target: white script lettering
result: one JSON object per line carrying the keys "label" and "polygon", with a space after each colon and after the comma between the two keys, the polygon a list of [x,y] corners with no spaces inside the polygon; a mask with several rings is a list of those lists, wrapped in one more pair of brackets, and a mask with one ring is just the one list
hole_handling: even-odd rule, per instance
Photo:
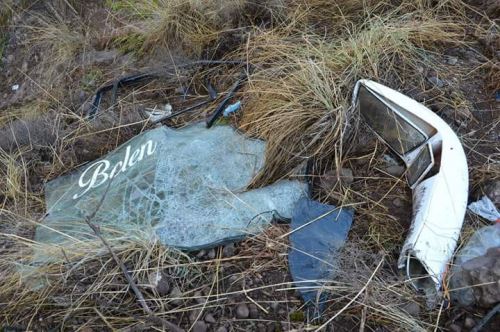
{"label": "white script lettering", "polygon": [[81,175],[78,182],[79,187],[84,189],[81,193],[73,194],[73,200],[81,197],[91,189],[96,188],[118,175],[118,174],[126,171],[128,167],[132,167],[142,160],[146,157],[153,154],[156,149],[156,143],[150,140],[131,153],[130,154],[131,146],[126,146],[124,159],[112,166],[108,160],[104,159],[96,162],[87,167]]}

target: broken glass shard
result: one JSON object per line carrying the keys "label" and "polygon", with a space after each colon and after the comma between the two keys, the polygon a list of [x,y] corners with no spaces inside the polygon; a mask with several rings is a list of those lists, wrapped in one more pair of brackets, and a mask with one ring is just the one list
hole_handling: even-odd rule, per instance
{"label": "broken glass shard", "polygon": [[57,178],[45,186],[47,215],[36,231],[36,240],[43,243],[62,244],[95,237],[84,219],[94,212],[102,198],[102,203],[92,220],[106,236],[122,237],[157,238],[162,244],[183,249],[195,250],[214,246],[260,232],[276,216],[291,218],[294,204],[306,193],[306,184],[299,181],[283,180],[263,188],[247,190],[247,186],[264,164],[265,141],[246,138],[228,126],[216,126],[208,131],[203,124],[195,124],[181,129],[161,127],[142,133],[102,158],[82,167],[71,174]]}

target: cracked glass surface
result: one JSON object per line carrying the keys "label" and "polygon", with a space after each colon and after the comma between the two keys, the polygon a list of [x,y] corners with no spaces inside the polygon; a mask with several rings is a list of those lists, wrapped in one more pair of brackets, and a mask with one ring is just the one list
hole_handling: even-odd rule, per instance
{"label": "cracked glass surface", "polygon": [[141,239],[155,238],[165,245],[183,249],[196,250],[214,246],[260,232],[278,215],[284,218],[291,218],[294,205],[306,193],[306,184],[300,181],[283,180],[262,188],[247,190],[247,186],[264,164],[265,141],[247,138],[228,126],[216,126],[207,130],[203,124],[199,123],[180,129],[161,127],[140,134],[100,159],[83,166],[71,174],[57,178],[46,185],[46,205],[48,214],[36,231],[35,240],[44,243],[65,244],[75,240],[95,239],[93,232],[85,222],[85,218],[93,213],[104,195],[103,202],[92,221],[100,227],[102,233],[108,237],[137,237]]}

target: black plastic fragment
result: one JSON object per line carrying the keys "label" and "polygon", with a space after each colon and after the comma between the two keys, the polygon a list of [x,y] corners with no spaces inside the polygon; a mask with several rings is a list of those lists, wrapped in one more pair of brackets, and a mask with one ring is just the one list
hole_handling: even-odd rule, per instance
{"label": "black plastic fragment", "polygon": [[225,107],[229,101],[234,95],[236,91],[240,88],[242,83],[246,80],[246,73],[245,73],[240,76],[240,77],[233,85],[229,91],[227,92],[226,96],[223,101],[219,104],[213,113],[209,115],[209,116],[206,120],[206,127],[209,128],[213,125],[218,118],[223,114],[223,111]]}
{"label": "black plastic fragment", "polygon": [[[98,112],[103,95],[108,91],[112,90],[112,106],[116,103],[118,88],[134,84],[144,80],[148,80],[159,77],[161,73],[167,73],[169,69],[172,69],[172,65],[159,70],[143,73],[126,76],[121,78],[110,84],[100,87],[96,92],[93,99],[91,107],[86,118],[93,119]],[[245,61],[237,60],[200,60],[198,61],[190,62],[175,66],[175,68],[181,68],[205,65],[215,65],[219,64],[238,65],[245,64]],[[209,92],[210,98],[212,98],[214,89],[209,86]]]}

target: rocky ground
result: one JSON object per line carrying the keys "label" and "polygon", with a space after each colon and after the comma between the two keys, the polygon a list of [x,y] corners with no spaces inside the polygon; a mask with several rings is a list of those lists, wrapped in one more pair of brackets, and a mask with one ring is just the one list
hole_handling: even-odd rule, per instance
{"label": "rocky ground", "polygon": [[[283,7],[281,1],[257,2],[253,6],[241,0],[234,9],[221,1],[206,9],[203,26],[194,10],[174,29],[177,39],[161,39],[157,30],[146,25],[149,13],[128,1],[45,1],[29,2],[8,0],[0,11],[0,171],[0,234],[1,261],[0,316],[4,331],[29,330],[66,330],[93,331],[122,329],[128,331],[161,330],[161,323],[146,318],[113,260],[106,253],[89,257],[81,265],[69,259],[42,272],[53,283],[47,293],[30,291],[20,281],[12,262],[24,260],[31,252],[34,226],[44,213],[43,184],[103,155],[149,127],[144,116],[145,110],[163,107],[168,102],[176,109],[187,107],[207,93],[203,80],[207,73],[197,69],[181,69],[145,84],[121,89],[117,103],[111,107],[109,93],[102,106],[102,116],[91,122],[86,119],[95,91],[100,87],[124,75],[178,66],[197,59],[230,59],[244,55],[257,67],[255,75],[239,93],[245,115],[232,118],[229,123],[250,134],[271,140],[280,127],[274,127],[268,132],[251,131],[252,116],[269,116],[269,106],[281,110],[281,94],[271,95],[277,102],[265,105],[264,79],[276,85],[274,67],[296,74],[283,63],[272,64],[258,50],[270,48],[285,59],[279,44],[266,34],[271,31],[286,40],[287,28],[276,23]],[[326,329],[332,331],[438,330],[471,331],[490,308],[484,307],[463,308],[449,303],[450,295],[445,292],[443,302],[430,311],[426,306],[424,296],[413,292],[396,268],[396,261],[411,218],[411,190],[399,179],[404,170],[366,127],[360,125],[340,163],[320,161],[313,177],[315,198],[332,204],[359,203],[347,244],[342,252],[336,278],[327,290],[331,296],[324,317],[329,318],[342,312]],[[133,275],[155,314],[191,331],[312,331],[320,325],[311,320],[292,284],[287,265],[288,239],[279,237],[290,230],[287,224],[275,224],[262,234],[239,243],[190,253],[171,252],[154,244],[118,246],[117,252]],[[462,9],[470,23],[459,43],[438,40],[439,47],[425,55],[435,62],[405,62],[404,55],[394,61],[394,65],[409,71],[393,76],[391,69],[371,63],[377,69],[371,74],[424,104],[443,118],[460,137],[468,159],[470,175],[470,202],[486,194],[500,207],[500,96],[500,42],[498,29],[499,5],[494,1],[469,1]],[[225,65],[207,71],[219,91],[227,90],[237,73]],[[173,127],[202,119],[216,107],[215,102],[197,111],[164,123]],[[485,220],[467,212],[461,242],[462,246],[476,229],[488,224]],[[301,107],[319,107],[307,98],[318,93],[278,85],[277,90],[289,91],[305,99]],[[333,23],[312,17],[314,28],[328,32]],[[329,3],[318,1],[308,14],[329,9]],[[498,314],[482,331],[494,331],[500,322]],[[282,2],[289,12],[298,11],[297,1]],[[377,275],[362,294],[358,294],[375,270]],[[357,7],[348,0],[344,12]],[[282,140],[276,144],[299,145]],[[167,17],[171,22],[180,18],[176,15]],[[260,46],[262,35],[270,39]],[[185,99],[188,88],[193,99]],[[306,38],[299,43],[306,45],[311,40]],[[306,134],[297,129],[295,136]],[[319,147],[320,153],[331,150]],[[312,121],[308,116],[300,122]],[[356,301],[345,307],[356,296]]]}

